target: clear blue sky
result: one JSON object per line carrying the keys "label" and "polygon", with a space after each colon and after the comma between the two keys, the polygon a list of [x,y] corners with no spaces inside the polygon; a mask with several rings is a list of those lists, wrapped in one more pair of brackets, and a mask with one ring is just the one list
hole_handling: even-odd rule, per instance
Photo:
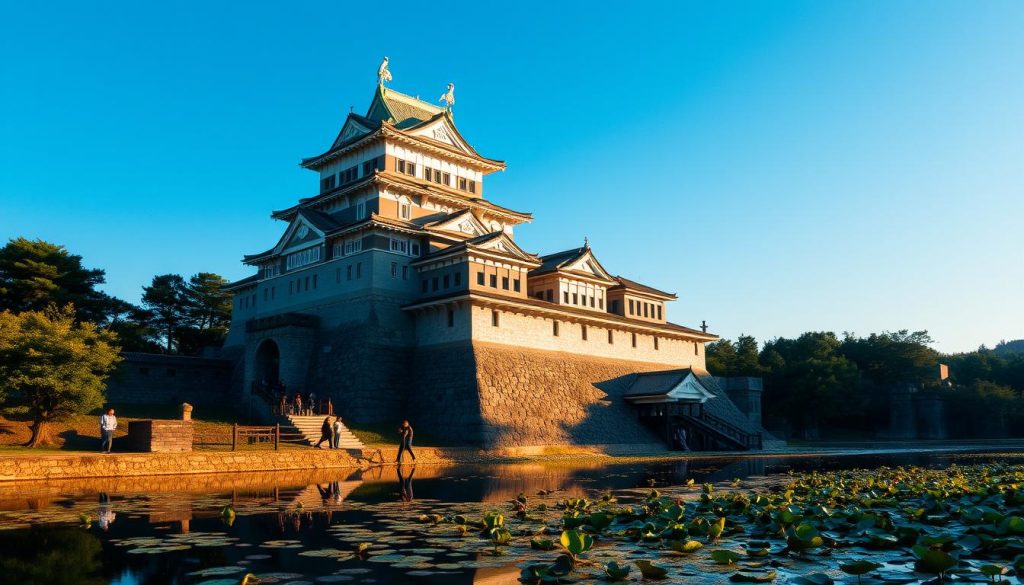
{"label": "clear blue sky", "polygon": [[762,340],[816,329],[857,332],[927,328],[942,351],[961,351],[1024,334],[1024,2],[721,2],[612,5],[545,1],[538,3],[229,3],[4,3],[0,13],[0,239],[22,235],[61,243],[107,273],[107,291],[134,302],[154,273],[213,271],[234,279],[250,274],[239,258],[272,245],[285,227],[268,214],[316,192],[317,177],[296,163],[327,148],[351,106],[366,111],[381,56],[390,56],[395,89],[434,100],[451,80],[456,84],[456,122],[481,153],[508,161],[508,170],[488,178],[487,196],[502,205],[535,213],[535,222],[516,231],[521,245],[542,254],[590,241],[607,269],[679,294],[669,318],[692,326],[704,319],[721,335],[752,334]]}

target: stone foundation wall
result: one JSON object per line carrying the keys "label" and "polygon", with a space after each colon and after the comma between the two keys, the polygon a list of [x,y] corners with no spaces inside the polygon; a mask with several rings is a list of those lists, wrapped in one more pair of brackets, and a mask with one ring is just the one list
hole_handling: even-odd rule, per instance
{"label": "stone foundation wall", "polygon": [[130,422],[128,428],[128,442],[130,450],[138,452],[157,452],[180,453],[192,451],[193,435],[192,420],[145,420]]}
{"label": "stone foundation wall", "polygon": [[637,372],[672,369],[670,365],[620,360],[478,342],[464,342],[417,349],[414,362],[416,387],[409,397],[405,414],[415,427],[454,442],[482,445],[487,448],[506,448],[548,445],[645,445],[658,449],[662,442],[640,425],[635,412],[621,397]]}
{"label": "stone foundation wall", "polygon": [[673,369],[671,365],[620,360],[483,343],[474,343],[483,430],[483,444],[489,447],[509,447],[533,445],[660,444],[660,440],[639,423],[635,411],[622,397],[637,372]]}
{"label": "stone foundation wall", "polygon": [[360,468],[359,461],[345,450],[286,449],[279,451],[194,452],[188,453],[134,454],[56,455],[0,457],[0,481],[58,480],[91,477],[120,477],[237,472],[299,470],[335,468]]}
{"label": "stone foundation wall", "polygon": [[233,363],[228,360],[130,352],[121,354],[124,359],[107,381],[106,400],[108,404],[178,404],[185,402],[196,404],[224,404],[230,401],[230,386]]}
{"label": "stone foundation wall", "polygon": [[427,431],[432,437],[443,438],[453,444],[481,445],[484,441],[485,422],[481,413],[480,393],[478,389],[476,375],[477,364],[472,344],[467,341],[420,348],[415,351],[413,362],[415,386],[408,392],[404,408],[404,418],[409,419],[415,428]]}

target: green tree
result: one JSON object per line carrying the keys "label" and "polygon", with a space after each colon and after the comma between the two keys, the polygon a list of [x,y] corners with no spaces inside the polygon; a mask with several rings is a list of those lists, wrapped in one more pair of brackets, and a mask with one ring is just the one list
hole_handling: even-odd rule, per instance
{"label": "green tree", "polygon": [[178,335],[181,328],[188,326],[190,316],[189,312],[190,308],[187,295],[187,286],[184,280],[180,275],[172,274],[154,276],[150,285],[143,288],[142,304],[144,308],[150,312],[152,324],[159,332],[167,352],[171,352],[177,347]]}
{"label": "green tree", "polygon": [[754,337],[746,335],[740,335],[736,344],[736,355],[732,375],[737,376],[760,376],[763,372],[759,359],[759,346],[757,341]]}
{"label": "green tree", "polygon": [[736,347],[729,339],[721,339],[720,340],[707,344],[705,351],[705,361],[708,372],[716,376],[729,376],[733,375],[733,370],[736,359]]}
{"label": "green tree", "polygon": [[33,419],[32,434],[27,446],[34,447],[50,442],[47,426],[49,422],[66,420],[74,414],[85,413],[102,406],[106,379],[120,359],[115,336],[87,322],[76,322],[74,309],[70,304],[60,308],[52,306],[43,311],[27,311],[17,314],[7,311],[0,313],[0,399],[11,398],[15,403],[27,406]]}
{"label": "green tree", "polygon": [[221,345],[226,337],[231,317],[232,297],[222,289],[228,282],[218,274],[201,272],[191,277],[186,285],[184,293],[188,318],[188,325],[180,329],[178,336],[179,352],[186,354],[197,354],[205,347]]}
{"label": "green tree", "polygon": [[65,247],[40,240],[30,240],[20,237],[11,240],[0,249],[0,309],[15,312],[43,310],[50,305],[63,306],[70,303],[74,306],[79,320],[103,324],[117,300],[96,289],[105,281],[103,270],[85,268],[82,264],[82,257],[70,253]]}

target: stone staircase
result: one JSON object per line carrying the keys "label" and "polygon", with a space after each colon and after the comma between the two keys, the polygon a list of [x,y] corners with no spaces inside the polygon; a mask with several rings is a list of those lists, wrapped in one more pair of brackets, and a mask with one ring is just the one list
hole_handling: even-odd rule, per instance
{"label": "stone staircase", "polygon": [[[287,415],[282,417],[281,428],[282,440],[311,445],[315,445],[320,439],[324,415]],[[339,449],[363,450],[366,446],[343,424],[339,441]]]}

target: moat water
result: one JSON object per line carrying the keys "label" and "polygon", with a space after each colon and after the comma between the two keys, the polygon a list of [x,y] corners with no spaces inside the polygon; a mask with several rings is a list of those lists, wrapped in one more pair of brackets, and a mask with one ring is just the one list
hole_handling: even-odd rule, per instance
{"label": "moat water", "polygon": [[[1024,454],[988,451],[904,452],[696,459],[685,461],[604,465],[536,464],[378,468],[356,473],[324,472],[98,480],[0,488],[0,583],[190,584],[233,585],[251,573],[263,583],[517,584],[521,565],[538,552],[517,544],[495,556],[488,542],[474,535],[459,539],[436,537],[442,526],[425,530],[422,515],[466,513],[467,517],[491,509],[510,514],[508,502],[521,493],[533,498],[554,489],[549,498],[598,497],[609,492],[628,502],[631,495],[693,483],[714,483],[752,488],[786,478],[792,472],[913,465],[935,468],[958,464],[1005,462],[1024,463]],[[223,516],[226,505],[234,509],[234,519]]]}

